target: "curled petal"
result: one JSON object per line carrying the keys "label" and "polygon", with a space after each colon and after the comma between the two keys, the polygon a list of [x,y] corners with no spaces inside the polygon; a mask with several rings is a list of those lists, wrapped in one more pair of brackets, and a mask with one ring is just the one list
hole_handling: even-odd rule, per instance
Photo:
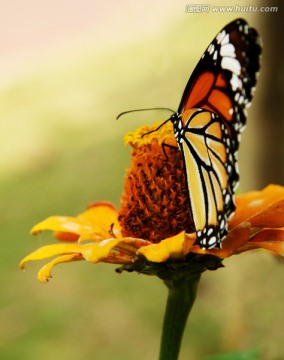
{"label": "curled petal", "polygon": [[82,256],[79,254],[74,253],[76,254],[63,255],[56,258],[51,261],[41,268],[38,273],[38,280],[42,282],[46,282],[52,277],[51,272],[51,270],[55,265],[63,263],[76,261],[83,260]]}

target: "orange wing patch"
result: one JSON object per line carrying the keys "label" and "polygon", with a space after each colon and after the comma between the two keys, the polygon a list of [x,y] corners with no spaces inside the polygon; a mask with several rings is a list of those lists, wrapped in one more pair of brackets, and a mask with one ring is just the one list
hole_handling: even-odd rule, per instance
{"label": "orange wing patch", "polygon": [[215,78],[214,74],[208,71],[201,74],[194,85],[194,86],[190,95],[189,101],[186,103],[185,108],[186,109],[197,107],[198,103],[206,97],[210,91],[214,83],[215,79]]}
{"label": "orange wing patch", "polygon": [[231,115],[230,111],[232,108],[232,103],[230,99],[223,91],[216,89],[214,89],[210,94],[209,98],[208,99],[208,103],[212,105],[216,109],[217,109],[219,114],[228,121],[232,120],[232,113]]}

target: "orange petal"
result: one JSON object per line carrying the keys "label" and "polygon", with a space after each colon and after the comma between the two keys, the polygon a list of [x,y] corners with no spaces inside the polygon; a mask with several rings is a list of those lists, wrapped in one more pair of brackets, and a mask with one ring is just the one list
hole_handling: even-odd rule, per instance
{"label": "orange petal", "polygon": [[270,242],[264,241],[266,242],[258,242],[254,241],[256,242],[250,243],[254,249],[258,248],[267,250],[272,252],[282,257],[284,257],[284,243],[282,242],[274,241]]}
{"label": "orange petal", "polygon": [[59,231],[60,232],[55,231],[54,234],[53,234],[56,239],[62,241],[74,242],[78,241],[80,235],[69,232],[65,232]]}
{"label": "orange petal", "polygon": [[262,248],[273,252],[283,257],[284,255],[284,228],[280,228],[282,229],[265,229],[261,231],[252,237],[249,244],[257,248]]}
{"label": "orange petal", "polygon": [[[269,208],[274,205],[284,200],[284,187],[276,185],[270,185],[261,191],[255,191],[240,195],[236,197],[236,211],[229,223],[229,228],[233,228],[244,221],[255,221],[256,223],[267,220],[272,221],[271,211],[268,210],[268,218],[264,215],[260,215]],[[283,211],[278,214],[274,214],[275,220],[274,224],[278,226],[279,221],[282,222],[283,218]],[[270,224],[266,224],[266,227],[270,227]]]}
{"label": "orange petal", "polygon": [[276,228],[284,226],[284,200],[280,200],[280,201],[268,207],[261,212],[250,218],[250,222],[253,227],[263,227]]}
{"label": "orange petal", "polygon": [[265,229],[261,231],[255,235],[250,239],[250,242],[283,242],[284,244],[284,228],[279,228],[281,229]]}

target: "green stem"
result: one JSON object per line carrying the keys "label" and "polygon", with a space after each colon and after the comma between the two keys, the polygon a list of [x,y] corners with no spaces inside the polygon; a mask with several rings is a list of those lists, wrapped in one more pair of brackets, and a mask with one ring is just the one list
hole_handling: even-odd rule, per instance
{"label": "green stem", "polygon": [[187,319],[194,302],[201,273],[198,272],[190,275],[171,278],[164,281],[169,290],[167,304],[164,319],[163,330],[161,342],[160,355],[159,360],[177,360],[179,353],[182,338]]}

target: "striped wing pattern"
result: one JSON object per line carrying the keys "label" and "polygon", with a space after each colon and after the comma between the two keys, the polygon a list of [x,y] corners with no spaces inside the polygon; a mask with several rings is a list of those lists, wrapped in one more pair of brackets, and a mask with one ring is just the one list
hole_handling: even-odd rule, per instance
{"label": "striped wing pattern", "polygon": [[241,132],[244,128],[246,120],[246,108],[250,105],[255,87],[261,52],[260,39],[255,29],[249,27],[245,20],[237,19],[227,25],[220,31],[207,48],[190,77],[183,94],[177,113],[170,118],[173,124],[176,139],[183,158],[186,176],[192,216],[197,236],[197,242],[203,249],[221,247],[221,243],[228,231],[228,220],[235,210],[234,199],[234,191],[238,183],[239,177],[238,173],[237,154]]}
{"label": "striped wing pattern", "polygon": [[227,234],[227,227],[228,219],[235,209],[233,194],[233,188],[237,181],[238,177],[235,170],[236,162],[236,158],[234,154],[231,150],[231,143],[228,132],[221,119],[215,114],[203,109],[192,109],[184,113],[182,119],[176,120],[184,122],[183,131],[178,141],[185,166],[187,185],[190,190],[189,196],[192,215],[197,235],[197,241],[202,247],[211,248],[218,246],[221,242],[222,237]]}

